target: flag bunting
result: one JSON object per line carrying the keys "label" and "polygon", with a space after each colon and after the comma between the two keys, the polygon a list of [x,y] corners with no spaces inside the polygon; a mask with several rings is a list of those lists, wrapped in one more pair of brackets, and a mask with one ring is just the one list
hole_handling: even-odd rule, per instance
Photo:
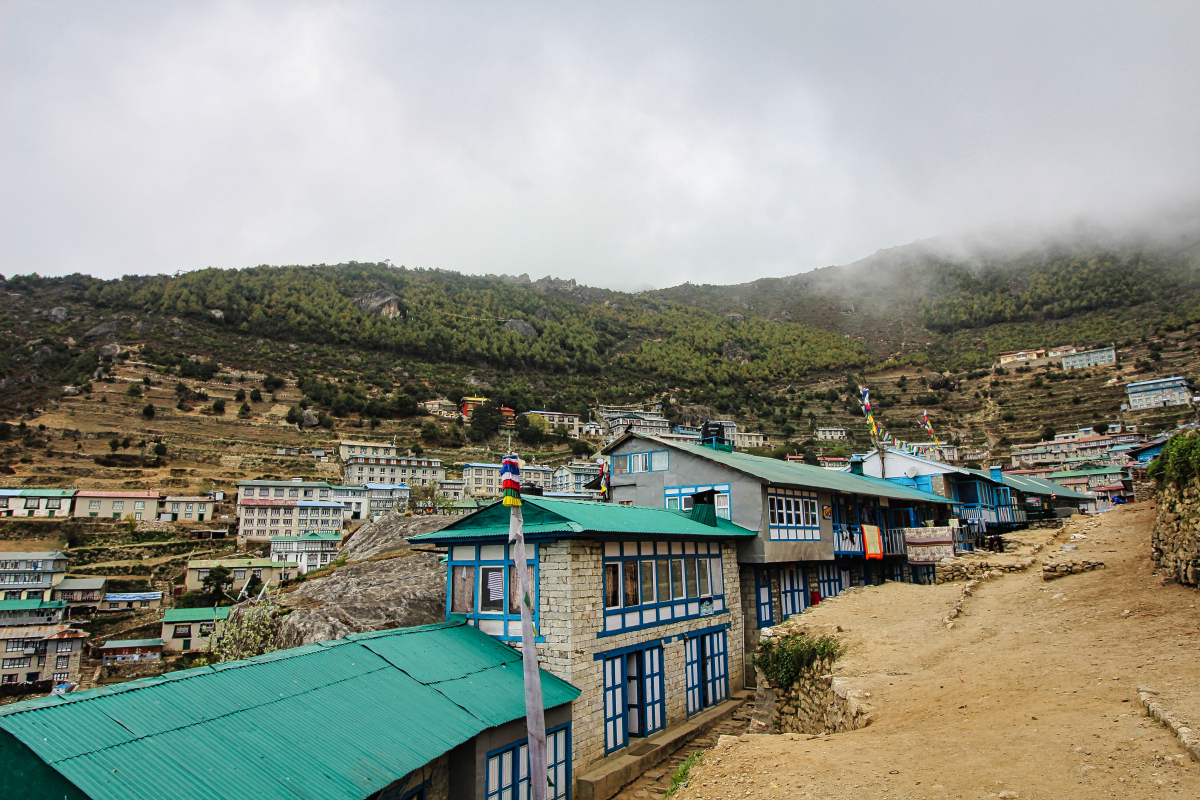
{"label": "flag bunting", "polygon": [[518,455],[505,455],[502,461],[500,473],[502,482],[503,498],[503,506],[521,506],[521,487]]}

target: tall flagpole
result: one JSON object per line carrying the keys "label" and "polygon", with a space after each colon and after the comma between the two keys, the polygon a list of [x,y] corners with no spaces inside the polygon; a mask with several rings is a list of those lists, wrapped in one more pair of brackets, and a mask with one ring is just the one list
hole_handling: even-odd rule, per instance
{"label": "tall flagpole", "polygon": [[506,455],[503,460],[501,470],[503,493],[503,504],[511,508],[509,542],[515,572],[519,580],[521,625],[521,645],[525,690],[530,800],[545,800],[547,786],[550,780],[547,770],[544,706],[536,648],[536,632],[532,619],[532,605],[536,592],[532,584],[528,569],[523,532],[523,515],[521,506],[519,461],[517,455]]}

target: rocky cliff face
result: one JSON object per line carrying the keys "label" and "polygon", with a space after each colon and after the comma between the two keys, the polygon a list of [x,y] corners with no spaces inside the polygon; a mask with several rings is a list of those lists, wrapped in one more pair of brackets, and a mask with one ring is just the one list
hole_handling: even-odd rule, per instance
{"label": "rocky cliff face", "polygon": [[410,517],[395,513],[384,515],[378,522],[367,523],[356,530],[346,543],[341,554],[349,561],[357,561],[409,549],[407,537],[440,530],[452,522],[456,517],[442,516],[414,516]]}
{"label": "rocky cliff face", "polygon": [[1173,576],[1177,582],[1193,586],[1200,583],[1200,485],[1195,478],[1191,478],[1181,488],[1169,481],[1164,481],[1157,491],[1157,518],[1152,537],[1152,550],[1151,557],[1156,567]]}

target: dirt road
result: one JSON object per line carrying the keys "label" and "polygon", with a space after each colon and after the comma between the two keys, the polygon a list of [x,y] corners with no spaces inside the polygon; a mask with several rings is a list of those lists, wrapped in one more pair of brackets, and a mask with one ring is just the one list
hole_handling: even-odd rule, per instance
{"label": "dirt road", "polygon": [[1086,798],[1200,797],[1200,770],[1168,729],[1147,718],[1138,698],[1138,686],[1158,690],[1164,703],[1189,717],[1193,730],[1200,727],[1200,593],[1154,577],[1147,557],[1154,510],[1147,502],[1109,512],[1088,526],[1076,520],[1039,559],[1055,552],[1073,531],[1084,533],[1077,553],[1055,555],[1104,560],[1107,568],[1043,582],[1039,568],[982,583],[963,604],[963,613],[950,629],[942,620],[962,594],[962,583],[930,587],[890,584],[825,603],[793,621],[817,633],[840,624],[851,650],[837,666],[837,674],[870,697],[875,722],[864,730],[819,737],[749,736],[709,751],[674,799],[746,798]]}

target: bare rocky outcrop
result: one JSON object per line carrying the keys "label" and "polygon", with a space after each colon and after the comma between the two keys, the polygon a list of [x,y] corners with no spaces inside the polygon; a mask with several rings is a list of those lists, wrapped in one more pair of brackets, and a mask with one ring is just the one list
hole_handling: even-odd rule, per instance
{"label": "bare rocky outcrop", "polygon": [[101,347],[99,351],[100,356],[106,358],[114,358],[121,353],[120,346],[115,343],[110,343]]}
{"label": "bare rocky outcrop", "polygon": [[302,413],[301,424],[301,428],[311,428],[317,426],[319,423],[319,419],[316,413],[311,409],[304,409]]}
{"label": "bare rocky outcrop", "polygon": [[748,364],[752,359],[750,353],[746,350],[731,340],[726,340],[722,346],[722,356],[726,359],[741,364]]}
{"label": "bare rocky outcrop", "polygon": [[112,335],[120,328],[120,322],[116,320],[112,320],[101,324],[94,327],[85,332],[82,337],[85,340],[91,340],[102,339]]}
{"label": "bare rocky outcrop", "polygon": [[356,306],[366,314],[377,314],[389,317],[407,317],[407,309],[398,296],[382,289],[357,298],[353,301]]}
{"label": "bare rocky outcrop", "polygon": [[63,323],[68,317],[68,309],[64,307],[59,306],[50,309],[47,313],[47,318],[54,323]]}
{"label": "bare rocky outcrop", "polygon": [[557,319],[555,314],[547,307],[541,307],[535,312],[535,316],[540,320],[553,322]]}
{"label": "bare rocky outcrop", "polygon": [[539,335],[536,329],[527,321],[520,319],[510,319],[504,326],[506,330],[531,339],[537,339]]}
{"label": "bare rocky outcrop", "polygon": [[532,283],[531,287],[540,293],[553,293],[565,296],[577,301],[586,302],[592,300],[591,293],[587,287],[577,284],[574,279],[563,280],[547,276]]}
{"label": "bare rocky outcrop", "polygon": [[441,555],[434,553],[409,550],[353,563],[302,584],[288,595],[285,605],[289,612],[283,617],[276,636],[277,647],[284,648],[343,638],[355,633],[436,623],[445,620],[446,568],[440,563]]}
{"label": "bare rocky outcrop", "polygon": [[351,562],[409,549],[408,537],[440,530],[450,524],[455,517],[437,515],[407,516],[397,513],[391,513],[383,516],[379,521],[363,524],[350,537],[341,552]]}

